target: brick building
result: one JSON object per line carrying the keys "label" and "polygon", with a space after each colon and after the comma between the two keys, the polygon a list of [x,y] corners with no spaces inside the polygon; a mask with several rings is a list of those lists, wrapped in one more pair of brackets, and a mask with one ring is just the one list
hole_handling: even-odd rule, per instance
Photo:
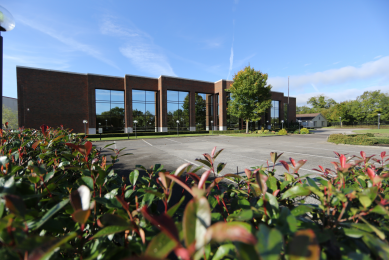
{"label": "brick building", "polygon": [[[233,81],[221,80],[214,82],[210,82],[166,76],[155,78],[127,75],[121,77],[74,73],[17,66],[18,113],[19,125],[30,128],[36,128],[43,124],[55,127],[62,125],[66,128],[70,128],[77,132],[84,132],[83,120],[87,120],[87,133],[94,134],[98,128],[103,128],[103,132],[132,132],[135,126],[133,121],[137,121],[137,131],[153,131],[164,132],[177,129],[177,125],[182,130],[194,131],[199,130],[216,130],[241,129],[245,127],[245,122],[236,118],[227,115],[226,110],[229,94],[224,90],[229,88]],[[250,123],[250,130],[258,129],[272,125],[279,126],[281,121],[296,122],[296,98],[289,98],[289,116],[287,116],[287,107],[288,99],[282,92],[272,92],[272,106],[262,117],[261,121]]]}

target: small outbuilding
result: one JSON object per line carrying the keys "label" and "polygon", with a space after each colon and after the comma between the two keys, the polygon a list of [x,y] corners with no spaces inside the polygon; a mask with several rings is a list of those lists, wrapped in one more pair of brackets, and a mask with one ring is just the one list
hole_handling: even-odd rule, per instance
{"label": "small outbuilding", "polygon": [[327,125],[327,119],[320,113],[313,113],[309,114],[297,114],[296,117],[296,121],[301,120],[301,124],[303,127],[312,128],[326,127]]}

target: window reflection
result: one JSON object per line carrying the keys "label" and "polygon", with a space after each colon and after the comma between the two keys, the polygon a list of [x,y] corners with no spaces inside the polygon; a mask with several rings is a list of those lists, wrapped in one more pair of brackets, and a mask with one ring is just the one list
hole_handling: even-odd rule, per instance
{"label": "window reflection", "polygon": [[157,131],[156,126],[156,113],[157,115],[156,106],[156,92],[152,91],[138,90],[132,90],[132,106],[133,120],[138,120],[136,125],[137,131],[152,132]]}
{"label": "window reflection", "polygon": [[124,116],[125,112],[124,107],[124,91],[119,91],[100,89],[95,89],[96,105],[96,127],[98,128],[102,127],[104,132],[124,132]]}
{"label": "window reflection", "polygon": [[177,131],[177,119],[179,122],[178,126],[179,130],[189,131],[189,113],[190,103],[189,92],[177,91],[173,91],[167,90],[167,119],[168,131]]}

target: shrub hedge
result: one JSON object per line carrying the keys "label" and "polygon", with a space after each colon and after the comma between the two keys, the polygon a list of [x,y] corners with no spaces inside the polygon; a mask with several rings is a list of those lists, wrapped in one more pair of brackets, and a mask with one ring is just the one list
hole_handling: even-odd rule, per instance
{"label": "shrub hedge", "polygon": [[[172,172],[167,172],[162,165],[154,165],[150,169],[137,164],[138,169],[120,176],[115,172],[115,166],[124,150],[111,149],[109,145],[105,146],[112,154],[109,159],[87,141],[76,136],[63,129],[53,129],[42,125],[41,130],[25,129],[18,131],[0,131],[0,254],[2,259],[178,259],[313,259],[388,259],[389,211],[388,155],[383,151],[378,157],[368,156],[364,153],[349,158],[337,153],[338,161],[332,162],[334,169],[324,169],[320,164],[316,170],[321,177],[300,176],[299,170],[307,160],[296,161],[290,158],[290,163],[280,159],[282,154],[270,153],[271,165],[254,167],[245,171],[245,175],[221,174],[227,163],[215,162],[222,151],[214,149],[196,161],[204,165],[205,172],[198,174],[201,167],[194,168],[190,163],[185,163]],[[276,179],[274,167],[279,161],[286,171]]]}
{"label": "shrub hedge", "polygon": [[[149,136],[168,135],[177,135],[177,132],[173,132],[175,131],[171,132],[137,132],[136,135],[139,136]],[[135,135],[134,131],[133,133],[111,133],[101,134],[102,139],[103,138],[112,137],[120,137],[135,136]],[[179,134],[209,134],[210,131],[179,131]],[[87,134],[87,137],[92,138],[100,138],[100,134]],[[84,137],[85,134],[77,134],[81,137]]]}

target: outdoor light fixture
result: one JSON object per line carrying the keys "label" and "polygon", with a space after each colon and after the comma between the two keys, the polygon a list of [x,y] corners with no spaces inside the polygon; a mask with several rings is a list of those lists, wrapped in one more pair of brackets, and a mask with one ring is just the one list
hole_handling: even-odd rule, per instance
{"label": "outdoor light fixture", "polygon": [[299,135],[301,132],[300,128],[301,124],[302,121],[300,120],[298,120],[299,124]]}
{"label": "outdoor light fixture", "polygon": [[83,120],[85,133],[85,138],[86,136],[86,124],[89,122],[87,120]]}
{"label": "outdoor light fixture", "polygon": [[133,121],[135,125],[135,137],[137,138],[136,128],[136,124],[139,122],[136,120]]}
{"label": "outdoor light fixture", "polygon": [[282,128],[283,130],[283,126],[284,120],[281,120],[282,126]]}
{"label": "outdoor light fixture", "polygon": [[107,119],[105,120],[106,122],[106,129],[107,127]]}
{"label": "outdoor light fixture", "polygon": [[377,116],[378,114],[378,129],[380,129],[380,115],[382,114],[378,113]]}
{"label": "outdoor light fixture", "polygon": [[[3,43],[3,38],[1,35],[1,31],[4,31],[3,32],[12,30],[15,26],[15,22],[13,17],[4,7],[0,6],[0,90],[2,95],[3,93]],[[3,102],[1,97],[0,102],[0,122],[2,122],[2,118],[3,110],[2,112]]]}
{"label": "outdoor light fixture", "polygon": [[177,136],[179,136],[179,128],[178,130],[179,122],[181,121],[178,120],[176,121],[177,125]]}

